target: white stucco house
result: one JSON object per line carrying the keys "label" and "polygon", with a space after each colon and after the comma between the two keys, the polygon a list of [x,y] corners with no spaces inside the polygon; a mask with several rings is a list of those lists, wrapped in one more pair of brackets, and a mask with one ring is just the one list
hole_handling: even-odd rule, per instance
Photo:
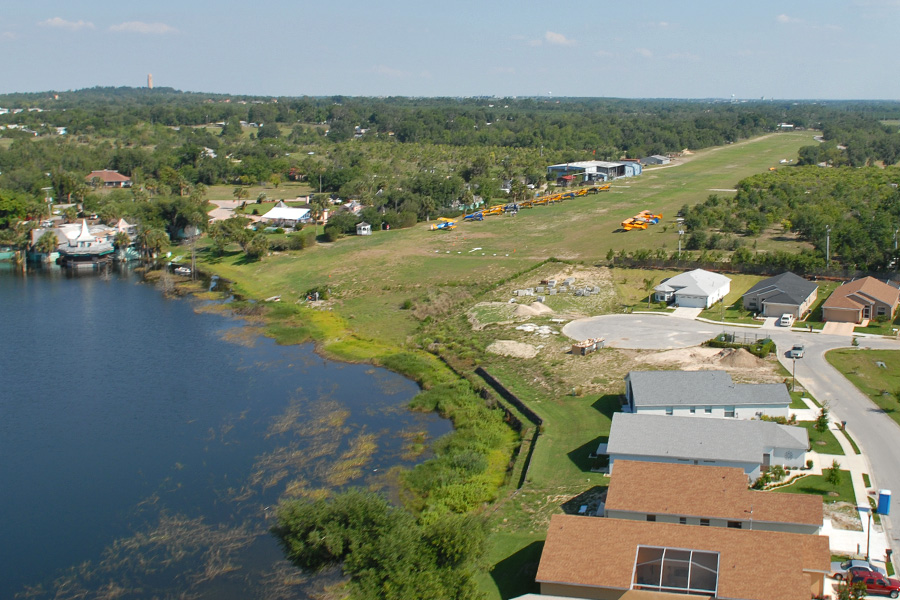
{"label": "white stucco house", "polygon": [[804,466],[809,445],[807,429],[765,421],[732,419],[702,419],[661,415],[616,413],[613,417],[608,444],[600,444],[598,453],[609,454],[609,470],[614,473],[616,460],[625,460],[735,467],[741,468],[751,480],[757,479],[764,468],[777,465],[795,469]]}
{"label": "white stucco house", "polygon": [[679,307],[708,308],[725,297],[729,293],[731,280],[723,275],[700,269],[696,269],[665,280],[654,288],[656,302],[674,303]]}
{"label": "white stucco house", "polygon": [[750,419],[766,416],[788,418],[792,400],[785,383],[759,384],[735,384],[729,373],[722,371],[705,371],[631,371],[625,376],[626,390],[626,404],[622,409],[633,413],[691,417],[708,417]]}

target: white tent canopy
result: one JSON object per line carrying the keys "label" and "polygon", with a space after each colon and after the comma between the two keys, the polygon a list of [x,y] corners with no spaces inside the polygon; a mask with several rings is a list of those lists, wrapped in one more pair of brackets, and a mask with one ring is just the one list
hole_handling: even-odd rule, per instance
{"label": "white tent canopy", "polygon": [[296,223],[307,220],[309,217],[310,210],[306,208],[292,207],[287,206],[283,201],[279,201],[271,210],[261,217],[261,220],[268,222]]}

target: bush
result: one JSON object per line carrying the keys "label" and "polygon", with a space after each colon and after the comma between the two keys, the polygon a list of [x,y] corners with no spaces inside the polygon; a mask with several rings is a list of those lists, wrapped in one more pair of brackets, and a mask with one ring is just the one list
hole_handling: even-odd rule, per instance
{"label": "bush", "polygon": [[287,245],[287,249],[292,250],[301,250],[314,245],[316,236],[314,231],[303,231],[305,232],[292,234],[286,238]]}
{"label": "bush", "polygon": [[331,225],[327,225],[324,229],[323,238],[328,242],[334,242],[338,240],[341,236],[341,232],[339,228]]}

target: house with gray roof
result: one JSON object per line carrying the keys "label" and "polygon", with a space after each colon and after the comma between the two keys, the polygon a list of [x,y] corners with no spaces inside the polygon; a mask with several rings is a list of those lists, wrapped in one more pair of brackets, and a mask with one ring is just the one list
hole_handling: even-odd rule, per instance
{"label": "house with gray roof", "polygon": [[743,295],[743,306],[745,310],[752,311],[767,317],[779,317],[785,314],[791,314],[796,319],[800,319],[806,314],[817,299],[818,285],[790,272],[785,273],[760,281]]}
{"label": "house with gray roof", "polygon": [[789,468],[799,468],[804,466],[809,445],[807,430],[801,427],[788,426],[766,421],[727,419],[701,419],[660,415],[616,413],[613,417],[608,444],[599,446],[598,453],[608,453],[610,470],[614,471],[616,460],[625,460],[717,466],[741,467],[751,480],[757,479],[763,469],[777,464]]}
{"label": "house with gray roof", "polygon": [[662,282],[654,288],[656,302],[674,303],[679,307],[708,308],[725,297],[729,293],[731,280],[723,275],[699,269],[677,275]]}
{"label": "house with gray roof", "polygon": [[625,378],[626,390],[626,405],[623,409],[633,413],[691,417],[708,417],[750,419],[764,416],[789,418],[789,408],[792,400],[785,384],[736,384],[726,371],[705,371],[630,371]]}

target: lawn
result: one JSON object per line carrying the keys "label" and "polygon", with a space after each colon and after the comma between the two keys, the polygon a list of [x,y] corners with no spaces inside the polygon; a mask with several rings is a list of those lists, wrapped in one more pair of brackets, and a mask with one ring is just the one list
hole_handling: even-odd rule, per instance
{"label": "lawn", "polygon": [[816,430],[814,422],[803,421],[805,422],[798,422],[797,425],[806,428],[808,432],[811,450],[818,453],[823,454],[843,455],[845,454],[837,439],[831,430],[827,430],[823,433]]}
{"label": "lawn", "polygon": [[821,329],[824,325],[822,318],[822,305],[836,288],[840,285],[840,282],[830,281],[820,281],[817,296],[816,302],[812,306],[808,314],[807,318],[800,323],[795,323],[795,326],[805,325],[807,327],[811,325],[814,329]]}
{"label": "lawn", "polygon": [[[856,505],[856,501],[850,471],[840,470],[841,478],[840,484],[836,487],[827,482],[825,475],[808,475],[801,478],[793,484],[776,488],[772,491],[782,493],[809,494],[822,496],[825,503],[844,502]],[[837,495],[829,495],[835,493]]]}
{"label": "lawn", "polygon": [[212,200],[235,200],[234,191],[236,187],[241,187],[247,191],[246,200],[249,206],[254,203],[261,193],[265,193],[269,200],[292,200],[298,197],[310,194],[312,190],[306,183],[288,181],[280,183],[277,188],[270,184],[262,185],[239,186],[231,185],[215,185],[207,187],[207,199]]}
{"label": "lawn", "polygon": [[[900,374],[900,351],[892,350],[837,349],[827,353],[825,358],[863,393],[867,396],[889,416],[900,424]],[[884,367],[878,366],[879,361]]]}
{"label": "lawn", "polygon": [[882,317],[884,321],[871,320],[866,327],[855,327],[853,332],[864,333],[897,337],[897,330],[900,330],[900,314],[899,314],[893,321],[889,320],[885,317]]}
{"label": "lawn", "polygon": [[753,320],[752,313],[743,309],[743,295],[753,286],[765,277],[753,275],[730,274],[726,276],[731,280],[730,292],[726,296],[723,302],[701,312],[700,317],[717,321],[721,321],[754,324],[761,324],[761,322]]}

